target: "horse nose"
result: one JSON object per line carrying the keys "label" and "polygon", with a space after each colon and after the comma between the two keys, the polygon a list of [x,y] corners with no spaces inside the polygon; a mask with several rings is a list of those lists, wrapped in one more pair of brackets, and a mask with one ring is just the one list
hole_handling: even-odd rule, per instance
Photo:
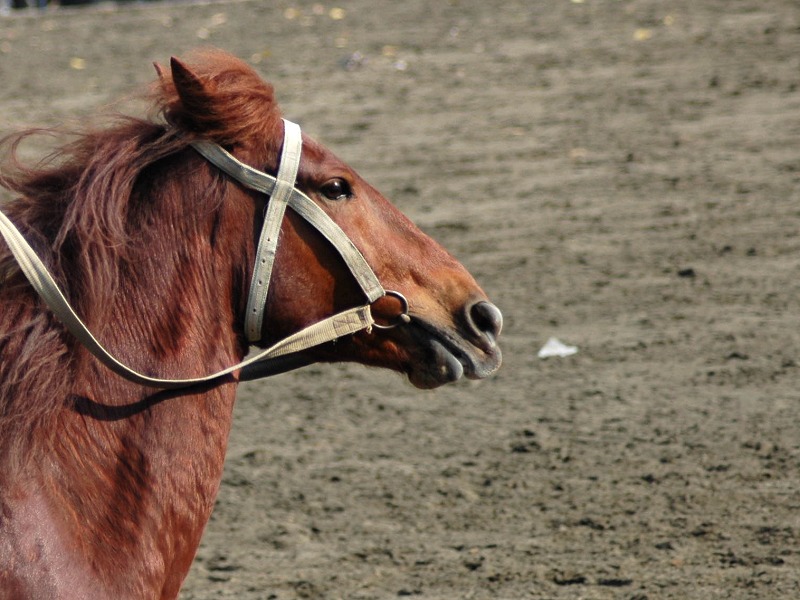
{"label": "horse nose", "polygon": [[487,301],[479,301],[468,306],[466,310],[467,323],[474,334],[480,339],[484,341],[488,350],[493,350],[496,346],[496,341],[502,329],[503,321],[503,317],[501,311],[493,304]]}

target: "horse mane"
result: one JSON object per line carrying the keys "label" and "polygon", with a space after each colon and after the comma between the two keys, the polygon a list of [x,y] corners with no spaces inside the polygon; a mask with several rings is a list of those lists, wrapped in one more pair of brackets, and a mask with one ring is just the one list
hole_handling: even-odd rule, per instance
{"label": "horse mane", "polygon": [[[174,58],[171,73],[155,65],[160,78],[142,95],[151,105],[146,118],[115,115],[75,131],[34,129],[16,133],[0,141],[7,158],[0,174],[0,184],[16,197],[1,207],[34,247],[89,325],[107,323],[113,298],[124,291],[124,280],[145,253],[152,252],[146,241],[158,238],[162,244],[181,244],[170,224],[156,218],[156,214],[171,209],[179,220],[220,210],[225,182],[223,176],[212,176],[212,184],[193,191],[191,208],[176,190],[197,178],[198,157],[187,149],[190,142],[202,136],[231,148],[265,146],[265,140],[275,140],[281,124],[272,89],[243,61],[215,49],[196,52],[187,60],[190,70]],[[31,291],[5,244],[0,243],[0,456],[9,449],[5,445],[30,436],[19,435],[56,414],[69,400],[73,341]],[[68,139],[39,164],[27,166],[18,158],[18,146],[30,137],[42,134]],[[196,78],[176,86],[173,75]],[[198,88],[189,96],[180,92],[193,84]],[[263,148],[261,161],[278,149]]]}

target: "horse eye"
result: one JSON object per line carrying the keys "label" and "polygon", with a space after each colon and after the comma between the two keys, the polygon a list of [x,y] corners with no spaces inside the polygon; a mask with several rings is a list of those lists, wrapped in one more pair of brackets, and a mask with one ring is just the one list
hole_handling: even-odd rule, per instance
{"label": "horse eye", "polygon": [[323,184],[320,188],[321,193],[330,200],[343,200],[352,196],[352,190],[349,184],[346,180],[339,178],[333,178]]}

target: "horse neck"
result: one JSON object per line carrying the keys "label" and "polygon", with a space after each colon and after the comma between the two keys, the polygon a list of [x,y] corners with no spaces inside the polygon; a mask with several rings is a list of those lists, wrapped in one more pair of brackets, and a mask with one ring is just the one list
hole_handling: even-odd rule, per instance
{"label": "horse neck", "polygon": [[[61,379],[37,390],[41,397],[28,402],[46,402],[55,394],[53,411],[38,423],[35,446],[26,450],[45,454],[27,463],[15,489],[48,507],[49,514],[36,516],[48,526],[48,537],[55,531],[65,539],[77,540],[81,560],[97,574],[114,575],[107,585],[145,598],[155,590],[177,590],[191,563],[204,526],[210,514],[221,477],[235,393],[235,382],[229,381],[206,390],[166,395],[130,383],[109,372],[83,349],[70,342],[59,349]],[[144,234],[144,246],[150,250],[121,273],[117,293],[110,304],[88,313],[88,321],[111,352],[141,371],[164,377],[194,377],[214,371],[238,361],[245,352],[241,333],[230,326],[241,301],[235,292],[242,278],[238,265],[248,252],[241,240],[230,239],[235,232],[243,239],[241,226],[232,226],[241,215],[225,215],[222,208],[193,221],[181,207],[173,207],[174,213],[161,214],[165,235]],[[49,331],[58,326],[50,321]]]}

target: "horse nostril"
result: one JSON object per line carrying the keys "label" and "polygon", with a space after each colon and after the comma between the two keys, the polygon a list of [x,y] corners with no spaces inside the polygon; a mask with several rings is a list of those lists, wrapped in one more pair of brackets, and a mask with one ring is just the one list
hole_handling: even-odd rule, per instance
{"label": "horse nostril", "polygon": [[489,341],[491,347],[495,346],[496,340],[502,330],[503,318],[501,311],[493,304],[487,301],[480,301],[467,307],[467,320],[474,333],[485,338]]}

